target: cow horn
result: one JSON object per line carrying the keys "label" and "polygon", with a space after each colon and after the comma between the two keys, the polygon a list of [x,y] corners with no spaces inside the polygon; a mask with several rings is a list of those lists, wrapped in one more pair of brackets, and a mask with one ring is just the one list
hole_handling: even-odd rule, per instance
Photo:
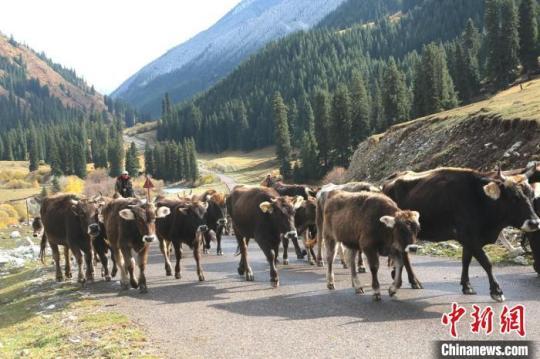
{"label": "cow horn", "polygon": [[76,200],[72,199],[71,202],[72,205],[74,206],[78,204],[79,202]]}
{"label": "cow horn", "polygon": [[502,172],[502,168],[501,164],[498,164],[497,173],[497,178],[498,178],[503,181],[507,180],[506,179],[506,175],[505,177]]}

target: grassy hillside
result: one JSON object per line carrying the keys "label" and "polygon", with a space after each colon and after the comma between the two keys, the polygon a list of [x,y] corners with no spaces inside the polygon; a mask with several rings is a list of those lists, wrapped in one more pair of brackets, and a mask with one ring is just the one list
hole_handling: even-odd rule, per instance
{"label": "grassy hillside", "polygon": [[498,162],[505,168],[515,168],[526,165],[530,160],[540,160],[540,79],[535,79],[521,85],[517,85],[486,100],[391,127],[387,132],[373,136],[361,143],[353,156],[347,178],[350,179],[379,181],[396,171],[407,170],[424,170],[440,166],[464,166],[482,170],[493,169]]}

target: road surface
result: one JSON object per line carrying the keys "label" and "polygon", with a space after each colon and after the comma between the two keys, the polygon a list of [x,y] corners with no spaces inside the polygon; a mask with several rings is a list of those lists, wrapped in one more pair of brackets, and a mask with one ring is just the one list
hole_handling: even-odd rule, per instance
{"label": "road surface", "polygon": [[[198,282],[191,250],[184,248],[183,277],[179,280],[164,275],[163,262],[157,244],[153,242],[147,272],[149,294],[142,295],[136,290],[119,293],[119,282],[96,281],[89,290],[115,311],[125,313],[144,328],[151,344],[166,358],[216,358],[387,358],[391,357],[412,358],[431,357],[433,341],[437,339],[451,339],[448,328],[441,324],[441,313],[449,312],[452,301],[458,302],[468,308],[467,317],[469,317],[472,303],[494,307],[496,332],[498,327],[498,316],[504,304],[512,305],[522,302],[526,307],[527,340],[540,340],[540,280],[530,267],[496,267],[495,271],[507,298],[505,304],[494,303],[489,296],[487,279],[482,269],[476,264],[471,265],[471,280],[479,295],[473,296],[460,295],[460,262],[439,258],[418,256],[414,258],[417,273],[426,290],[411,290],[406,283],[395,299],[388,298],[387,291],[390,281],[389,269],[384,267],[379,270],[383,296],[382,302],[372,302],[370,274],[360,274],[367,294],[356,295],[350,285],[349,272],[336,265],[336,290],[330,291],[325,288],[325,269],[311,266],[293,256],[288,266],[279,265],[281,286],[275,290],[270,287],[268,267],[262,253],[254,242],[250,245],[249,256],[255,275],[255,282],[246,282],[236,272],[238,257],[234,257],[235,243],[230,237],[224,240],[225,256],[217,257],[213,248],[211,254],[202,256],[206,282]],[[469,333],[470,317],[458,324],[459,338],[482,339],[486,337]],[[506,338],[519,340],[515,333]],[[490,338],[502,338],[497,332]]]}

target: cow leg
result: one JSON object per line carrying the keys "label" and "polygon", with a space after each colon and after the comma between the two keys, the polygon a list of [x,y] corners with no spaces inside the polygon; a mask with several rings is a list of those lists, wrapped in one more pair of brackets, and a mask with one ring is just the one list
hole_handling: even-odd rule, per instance
{"label": "cow leg", "polygon": [[111,281],[111,277],[109,273],[108,264],[108,259],[104,249],[102,247],[98,252],[96,249],[97,254],[99,257],[102,268],[102,277],[105,277],[106,282],[107,281]]}
{"label": "cow leg", "polygon": [[[283,236],[282,235],[283,253],[283,265],[288,265],[288,250],[289,240],[287,237]],[[276,259],[277,259],[278,253],[278,249],[277,251],[276,249],[275,254]]]}
{"label": "cow leg", "polygon": [[115,252],[114,252],[111,247],[111,259],[113,264],[112,269],[111,276],[114,278],[116,276],[118,268],[117,269],[116,257]]}
{"label": "cow leg", "polygon": [[81,249],[77,247],[71,247],[71,250],[76,260],[78,268],[78,282],[82,284],[84,288],[84,286],[86,281],[86,278],[83,271],[83,256],[81,252]]}
{"label": "cow leg", "polygon": [[72,278],[71,267],[71,260],[70,256],[69,247],[66,245],[64,245],[63,248],[64,252],[65,266],[65,275],[66,279],[71,278]]}
{"label": "cow leg", "polygon": [[[408,253],[404,253],[403,257],[403,261],[406,271],[407,271],[408,279],[412,289],[423,289],[423,287],[421,283],[416,276],[412,267],[409,254]],[[401,277],[398,279],[400,279],[399,283],[401,283]]]}
{"label": "cow leg", "polygon": [[402,282],[402,273],[404,264],[403,257],[401,253],[397,253],[397,254],[393,256],[393,259],[395,267],[396,273],[393,284],[389,287],[389,293],[390,297],[392,297],[396,294],[398,289],[401,288]]}
{"label": "cow leg", "polygon": [[203,254],[208,254],[211,247],[211,238],[209,232],[205,232],[203,235],[203,242],[202,246],[203,250]]}
{"label": "cow leg", "polygon": [[323,216],[323,212],[321,207],[318,203],[316,211],[316,222],[317,232],[316,236],[317,240],[317,266],[321,267],[325,265],[324,264],[322,254],[322,250],[324,245],[323,228],[324,220]]}
{"label": "cow leg", "polygon": [[472,253],[470,249],[463,245],[462,250],[462,271],[461,280],[462,290],[463,294],[470,295],[475,295],[476,291],[473,288],[470,283],[469,274],[469,268],[472,258]]}
{"label": "cow leg", "polygon": [[170,242],[166,241],[165,239],[161,239],[159,242],[160,250],[164,258],[165,264],[165,265],[166,276],[172,276],[172,270],[169,255],[169,248]]}
{"label": "cow leg", "polygon": [[[297,256],[297,259],[303,259],[304,257],[307,253],[304,249],[304,252],[299,245],[298,238],[294,237],[293,236],[292,241],[293,245],[295,249],[295,252]],[[307,234],[307,232],[310,230],[306,230],[306,234],[304,234],[304,238]],[[304,241],[305,243],[305,240]]]}
{"label": "cow leg", "polygon": [[95,271],[93,259],[94,259],[94,252],[92,247],[90,243],[86,242],[83,249],[82,247],[81,249],[84,255],[85,264],[86,266],[86,270],[85,274],[86,276],[86,280],[94,282],[94,273]]}
{"label": "cow leg", "polygon": [[135,278],[134,273],[134,263],[135,261],[132,255],[131,250],[130,248],[124,247],[122,249],[122,255],[124,259],[124,267],[125,271],[130,274],[129,275],[130,283],[132,288],[137,289],[139,286],[139,284]]}
{"label": "cow leg", "polygon": [[59,282],[63,281],[63,277],[60,264],[60,255],[58,246],[59,245],[50,243],[50,245],[52,252],[53,259],[55,263],[56,273],[56,280]]}
{"label": "cow leg", "polygon": [[345,252],[347,251],[341,243],[339,243],[338,246],[338,253],[340,257],[341,264],[342,264],[344,269],[347,269],[348,267],[346,256]]}
{"label": "cow leg", "polygon": [[175,271],[175,278],[177,279],[181,279],[181,261],[183,253],[181,246],[180,240],[171,241],[174,248],[176,260]]}
{"label": "cow leg", "polygon": [[481,247],[473,247],[472,250],[473,255],[477,260],[486,272],[487,273],[490,285],[490,294],[493,299],[498,302],[506,301],[502,290],[492,271],[492,265],[489,259]]}
{"label": "cow leg", "polygon": [[326,238],[326,243],[327,247],[326,248],[327,270],[327,277],[326,275],[327,283],[327,288],[331,290],[335,289],[335,284],[333,266],[333,262],[335,258],[337,242],[333,239],[329,238]]}
{"label": "cow leg", "polygon": [[323,237],[318,235],[317,242],[317,266],[322,267],[324,266],[324,263],[322,255],[323,247],[325,246],[324,239]]}
{"label": "cow leg", "polygon": [[122,251],[118,248],[113,248],[112,251],[113,251],[117,266],[119,267],[120,271],[121,279],[120,277],[121,290],[125,290],[129,289],[129,282],[126,269],[126,261],[123,255],[122,256]]}
{"label": "cow leg", "polygon": [[358,274],[356,266],[356,256],[358,252],[358,250],[354,249],[350,249],[349,252],[349,259],[351,275],[352,286],[357,294],[362,294],[364,293]]}
{"label": "cow leg", "polygon": [[139,268],[139,278],[138,282],[140,293],[146,293],[148,292],[146,279],[145,274],[145,270],[147,263],[148,254],[149,246],[145,245],[142,250],[138,253],[137,258],[137,264]]}
{"label": "cow leg", "polygon": [[373,297],[375,301],[381,301],[380,285],[378,280],[379,258],[377,251],[372,249],[368,249],[370,250],[365,250],[365,252],[368,262],[372,276],[372,287],[374,292]]}
{"label": "cow leg", "polygon": [[357,267],[358,273],[364,273],[366,272],[366,268],[365,268],[362,254],[362,250],[359,250],[358,253],[358,262]]}
{"label": "cow leg", "polygon": [[198,274],[199,281],[204,281],[205,279],[203,271],[201,264],[200,251],[200,247],[205,244],[203,242],[204,235],[198,234],[197,234],[193,249],[193,253],[196,264],[197,276]]}
{"label": "cow leg", "polygon": [[[239,274],[241,275],[245,274],[245,277],[247,281],[254,281],[254,276],[251,267],[249,266],[247,252],[247,246],[249,239],[243,238],[242,238],[238,240],[238,236],[237,238],[240,250],[241,257],[240,264],[238,270]],[[235,229],[235,233],[237,232]]]}
{"label": "cow leg", "polygon": [[221,225],[218,229],[216,234],[217,246],[216,254],[219,256],[221,256],[223,255],[223,251],[221,245],[222,236],[224,231],[224,227],[222,226]]}
{"label": "cow leg", "polygon": [[266,241],[261,240],[257,240],[256,236],[257,243],[258,241],[259,246],[265,255],[268,262],[270,266],[270,280],[271,286],[275,288],[279,286],[279,281],[276,264],[276,259],[278,255],[279,243],[279,239],[277,245],[272,248],[270,243]]}

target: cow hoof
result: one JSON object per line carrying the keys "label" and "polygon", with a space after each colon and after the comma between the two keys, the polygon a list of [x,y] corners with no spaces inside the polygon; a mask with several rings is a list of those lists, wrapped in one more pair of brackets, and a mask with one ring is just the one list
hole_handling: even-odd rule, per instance
{"label": "cow hoof", "polygon": [[132,288],[137,289],[139,287],[139,283],[137,281],[133,280],[131,280],[130,283]]}
{"label": "cow hoof", "polygon": [[315,261],[311,260],[310,259],[309,264],[313,266],[314,265],[316,264]]}
{"label": "cow hoof", "polygon": [[139,290],[141,294],[145,294],[148,293],[148,290],[146,286],[141,286]]}
{"label": "cow hoof", "polygon": [[272,279],[271,281],[271,285],[274,289],[275,288],[279,287],[279,280],[273,281]]}
{"label": "cow hoof", "polygon": [[362,287],[357,287],[359,288],[355,288],[355,293],[358,294],[364,294],[364,291]]}
{"label": "cow hoof", "polygon": [[65,277],[68,279],[71,279],[72,278],[72,274],[70,272],[66,272],[68,273],[65,273]]}
{"label": "cow hoof", "polygon": [[358,273],[366,273],[366,268],[364,266],[360,266],[359,268],[358,266]]}
{"label": "cow hoof", "polygon": [[288,265],[289,264],[288,259],[283,259],[283,265]]}
{"label": "cow hoof", "polygon": [[462,291],[464,295],[475,295],[477,294],[475,290],[471,287],[470,286],[468,287],[464,287]]}
{"label": "cow hoof", "polygon": [[56,279],[57,282],[63,282],[64,280],[63,276],[57,276]]}
{"label": "cow hoof", "polygon": [[394,297],[396,295],[397,291],[397,289],[393,287],[390,287],[388,291],[389,292],[389,296],[392,297]]}
{"label": "cow hoof", "polygon": [[117,271],[116,269],[113,269],[111,273],[111,275],[113,278],[116,277]]}
{"label": "cow hoof", "polygon": [[297,259],[301,259],[300,260],[304,258],[304,255],[297,254]]}
{"label": "cow hoof", "polygon": [[253,273],[246,273],[245,278],[246,276],[246,281],[254,281],[254,277]]}
{"label": "cow hoof", "polygon": [[243,275],[245,274],[245,270],[243,268],[239,267],[238,268],[238,273],[239,275]]}
{"label": "cow hoof", "polygon": [[175,279],[181,279],[181,274],[179,273],[175,273]]}
{"label": "cow hoof", "polygon": [[382,298],[380,293],[377,293],[373,294],[373,299],[376,303],[377,302],[381,301]]}
{"label": "cow hoof", "polygon": [[417,281],[418,282],[415,282],[411,283],[411,288],[414,289],[423,289],[423,287],[421,283]]}
{"label": "cow hoof", "polygon": [[199,275],[199,281],[205,281],[205,278],[203,274]]}
{"label": "cow hoof", "polygon": [[129,283],[121,283],[121,290],[129,290]]}
{"label": "cow hoof", "polygon": [[317,260],[317,262],[316,262],[318,267],[324,267],[324,262],[321,260]]}
{"label": "cow hoof", "polygon": [[327,283],[327,288],[330,290],[335,290],[335,284],[333,283]]}
{"label": "cow hoof", "polygon": [[206,249],[204,249],[203,252],[203,254],[208,254],[208,250]]}
{"label": "cow hoof", "polygon": [[275,264],[279,264],[280,262],[280,261],[277,257],[275,260]]}
{"label": "cow hoof", "polygon": [[222,250],[218,250],[217,253],[218,256],[223,256],[223,251]]}
{"label": "cow hoof", "polygon": [[110,282],[112,278],[111,277],[110,275],[106,275],[105,278],[105,280],[106,282]]}
{"label": "cow hoof", "polygon": [[348,265],[347,264],[342,262],[343,269],[348,269]]}
{"label": "cow hoof", "polygon": [[391,273],[391,277],[393,281],[395,278],[395,269],[392,269]]}
{"label": "cow hoof", "polygon": [[491,296],[491,298],[497,302],[504,302],[505,300],[505,296],[501,293],[492,293]]}

